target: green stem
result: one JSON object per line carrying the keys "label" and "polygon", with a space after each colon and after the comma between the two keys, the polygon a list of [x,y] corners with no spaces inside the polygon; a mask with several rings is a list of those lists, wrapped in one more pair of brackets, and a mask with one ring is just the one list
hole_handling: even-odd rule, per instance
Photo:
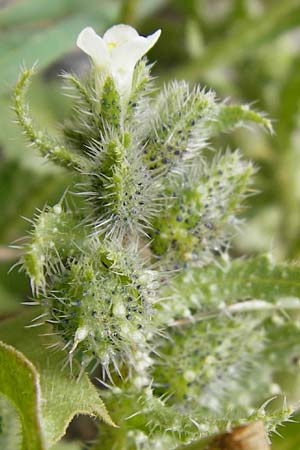
{"label": "green stem", "polygon": [[64,167],[76,170],[81,170],[83,160],[68,149],[40,131],[37,131],[29,114],[29,110],[28,106],[25,102],[25,97],[32,77],[35,72],[34,68],[25,70],[21,74],[14,91],[14,107],[18,122],[29,142],[35,146],[40,151],[41,155],[58,164]]}
{"label": "green stem", "polygon": [[278,118],[278,123],[276,127],[276,140],[274,143],[274,154],[272,163],[273,167],[272,170],[275,175],[275,184],[281,211],[281,216],[279,244],[282,248],[282,256],[291,259],[298,258],[300,250],[299,231],[300,225],[299,202],[299,173],[300,155],[298,143],[292,138],[298,133],[299,127],[299,115],[300,105],[299,96],[295,95],[300,89],[300,59],[298,56],[291,66],[285,81],[282,86],[280,94],[281,99],[278,110],[274,116]]}

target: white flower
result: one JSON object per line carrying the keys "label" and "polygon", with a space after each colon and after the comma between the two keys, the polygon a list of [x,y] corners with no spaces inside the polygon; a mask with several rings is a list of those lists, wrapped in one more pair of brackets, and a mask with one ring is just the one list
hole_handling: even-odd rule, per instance
{"label": "white flower", "polygon": [[77,46],[91,57],[96,68],[100,76],[100,84],[101,86],[106,76],[110,75],[114,80],[117,89],[120,95],[123,100],[128,100],[132,86],[132,80],[134,68],[138,60],[148,52],[154,45],[157,41],[162,31],[158,30],[153,34],[147,37],[140,36],[135,29],[128,25],[120,24],[109,28],[105,33],[103,37],[98,36],[92,28],[88,27],[82,30],[77,39]]}

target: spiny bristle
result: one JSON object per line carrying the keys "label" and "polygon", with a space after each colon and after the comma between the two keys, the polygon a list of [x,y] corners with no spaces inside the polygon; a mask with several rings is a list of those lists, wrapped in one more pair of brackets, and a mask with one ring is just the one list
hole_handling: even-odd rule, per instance
{"label": "spiny bristle", "polygon": [[[104,75],[99,88],[96,68],[84,81],[70,74],[63,74],[67,94],[74,101],[71,117],[61,125],[62,143],[36,130],[24,98],[33,70],[24,70],[13,94],[17,118],[25,134],[45,158],[73,170],[74,174],[71,187],[58,204],[37,211],[31,223],[32,230],[23,246],[22,265],[30,279],[34,299],[29,305],[40,304],[44,310],[29,326],[41,326],[43,321],[51,324],[56,339],[49,344],[53,351],[67,352],[64,364],[71,368],[74,357],[81,362],[80,374],[100,368],[99,382],[106,388],[103,392],[121,427],[111,432],[104,427],[100,431],[105,448],[113,448],[119,433],[123,433],[124,450],[135,448],[143,450],[174,448],[254,417],[249,411],[254,408],[257,419],[262,411],[255,407],[262,396],[271,391],[273,373],[270,368],[277,355],[269,342],[277,343],[273,322],[288,336],[284,322],[293,320],[285,311],[299,309],[297,285],[287,289],[285,282],[265,283],[265,289],[259,289],[259,275],[284,281],[286,277],[297,278],[298,273],[261,260],[253,262],[230,261],[228,249],[232,235],[238,232],[240,211],[246,197],[254,193],[250,188],[255,168],[237,151],[215,151],[213,144],[216,135],[253,122],[271,130],[270,121],[247,106],[233,105],[218,100],[213,92],[181,82],[170,83],[156,94],[147,61],[143,59],[135,66],[130,96],[125,102],[112,75]],[[288,368],[295,345],[295,339],[279,353]],[[269,429],[275,428],[276,418],[270,417]],[[258,361],[266,369],[260,377]],[[292,337],[300,335],[295,326]],[[263,312],[259,317],[257,304]]]}

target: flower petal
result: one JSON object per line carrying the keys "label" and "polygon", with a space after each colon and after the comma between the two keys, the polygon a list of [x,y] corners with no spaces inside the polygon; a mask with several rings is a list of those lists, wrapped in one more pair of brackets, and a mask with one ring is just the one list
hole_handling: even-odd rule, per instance
{"label": "flower petal", "polygon": [[117,45],[133,40],[139,37],[138,32],[132,27],[128,25],[123,24],[119,24],[112,27],[108,29],[105,33],[103,37],[104,41],[108,44],[113,43]]}
{"label": "flower petal", "polygon": [[115,80],[116,84],[121,96],[125,99],[128,99],[132,85],[132,80],[134,68],[138,60],[153,46],[160,36],[161,31],[159,30],[147,38],[139,36],[126,42],[126,41],[111,49],[111,72]]}
{"label": "flower petal", "polygon": [[77,46],[92,58],[95,65],[99,67],[105,68],[109,69],[110,63],[110,55],[108,50],[107,45],[101,37],[97,35],[95,31],[90,27],[85,27],[80,33],[78,37],[76,42]]}
{"label": "flower petal", "polygon": [[126,71],[121,69],[120,70],[113,73],[113,77],[118,91],[122,100],[126,101],[129,99],[132,86],[133,70],[133,68],[127,68]]}
{"label": "flower petal", "polygon": [[154,45],[158,39],[161,33],[161,30],[157,30],[155,33],[146,38],[141,36],[136,37],[136,38],[126,42],[122,43],[111,50],[111,54],[113,67],[113,71],[115,69],[130,67],[133,69],[138,60],[148,52]]}
{"label": "flower petal", "polygon": [[156,32],[151,35],[150,35],[146,38],[148,42],[148,51],[153,47],[159,38],[161,34],[161,29],[158,29]]}
{"label": "flower petal", "polygon": [[77,45],[92,58],[95,65],[99,68],[96,83],[100,93],[105,77],[110,73],[115,82],[120,95],[124,101],[128,100],[131,91],[133,74],[134,68],[137,62],[156,42],[160,35],[161,31],[159,30],[147,37],[140,36],[135,29],[128,25],[121,24],[112,27],[107,31],[102,38],[96,34],[94,30],[90,27],[85,28],[79,35],[77,41]]}

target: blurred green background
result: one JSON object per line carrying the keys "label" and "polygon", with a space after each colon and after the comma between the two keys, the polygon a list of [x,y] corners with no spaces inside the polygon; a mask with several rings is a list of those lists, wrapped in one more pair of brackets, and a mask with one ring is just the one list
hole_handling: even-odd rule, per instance
{"label": "blurred green background", "polygon": [[[228,97],[229,101],[248,103],[272,118],[275,132],[270,136],[258,129],[243,129],[214,143],[219,148],[239,148],[256,163],[257,173],[254,185],[255,194],[249,198],[241,233],[234,240],[232,254],[246,255],[269,251],[279,260],[300,258],[300,10],[300,0],[83,0],[0,0],[0,243],[0,317],[14,313],[30,293],[27,279],[17,268],[8,274],[8,269],[18,260],[19,250],[7,246],[13,242],[20,243],[30,228],[30,223],[24,218],[31,218],[37,209],[57,201],[69,184],[68,174],[39,158],[34,150],[27,147],[24,138],[14,122],[14,114],[11,108],[11,90],[23,65],[29,66],[38,62],[39,75],[34,82],[30,92],[32,111],[40,126],[55,134],[60,132],[60,125],[70,112],[70,101],[61,90],[62,81],[60,75],[64,71],[72,71],[83,77],[88,68],[88,60],[75,47],[76,36],[86,26],[93,26],[100,35],[112,24],[123,22],[135,26],[141,34],[148,34],[161,27],[162,35],[158,43],[149,55],[150,61],[157,61],[154,70],[158,85],[173,78],[184,79],[214,89],[220,98]],[[279,432],[287,439],[275,438],[273,449],[300,450],[300,425],[290,424]]]}

